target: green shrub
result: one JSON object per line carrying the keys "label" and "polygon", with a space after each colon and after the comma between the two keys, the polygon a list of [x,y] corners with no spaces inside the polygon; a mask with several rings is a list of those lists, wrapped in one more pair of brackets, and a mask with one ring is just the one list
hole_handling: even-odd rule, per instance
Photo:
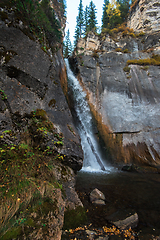
{"label": "green shrub", "polygon": [[160,66],[160,56],[158,55],[154,55],[150,58],[144,59],[137,59],[129,60],[127,61],[127,65],[133,64],[138,65],[155,65]]}
{"label": "green shrub", "polygon": [[131,68],[127,66],[126,66],[122,69],[126,72],[129,73]]}
{"label": "green shrub", "polygon": [[142,30],[140,33],[136,34],[136,37],[141,37],[145,35],[145,34]]}
{"label": "green shrub", "polygon": [[129,35],[130,36],[134,38],[137,36],[132,32],[130,32]]}
{"label": "green shrub", "polygon": [[116,48],[115,51],[118,52],[122,52],[122,49],[120,48]]}
{"label": "green shrub", "polygon": [[125,49],[124,48],[123,53],[129,53],[131,52],[127,49]]}

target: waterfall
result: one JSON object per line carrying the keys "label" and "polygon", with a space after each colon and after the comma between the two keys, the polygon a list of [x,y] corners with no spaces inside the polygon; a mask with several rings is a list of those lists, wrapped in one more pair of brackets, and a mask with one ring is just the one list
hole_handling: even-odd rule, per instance
{"label": "waterfall", "polygon": [[66,67],[67,68],[68,86],[70,90],[72,93],[74,109],[76,117],[77,127],[81,139],[81,143],[84,154],[83,171],[110,171],[111,168],[106,166],[104,163],[99,151],[98,147],[98,143],[94,135],[93,128],[93,122],[91,112],[88,104],[86,99],[86,95],[81,86],[78,80],[74,75],[70,68],[69,64],[68,59],[65,59]]}

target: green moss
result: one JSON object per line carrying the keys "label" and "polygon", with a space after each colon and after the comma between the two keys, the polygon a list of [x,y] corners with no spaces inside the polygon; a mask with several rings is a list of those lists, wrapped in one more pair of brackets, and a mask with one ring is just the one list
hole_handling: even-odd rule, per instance
{"label": "green moss", "polygon": [[118,52],[122,52],[122,49],[120,48],[116,48],[115,51]]}
{"label": "green moss", "polygon": [[7,96],[4,91],[5,90],[0,89],[0,92],[1,98],[3,101],[7,100]]}
{"label": "green moss", "polygon": [[141,37],[145,35],[145,34],[142,30],[140,33],[136,34],[136,37]]}
{"label": "green moss", "polygon": [[125,49],[124,48],[123,53],[129,53],[131,52],[127,49]]}
{"label": "green moss", "polygon": [[126,72],[129,73],[131,68],[127,66],[126,66],[122,69]]}
{"label": "green moss", "polygon": [[5,233],[7,234],[3,234],[5,235],[1,237],[0,240],[10,240],[15,239],[19,236],[21,235],[22,231],[22,227],[20,226],[16,227],[14,227],[10,229]]}
{"label": "green moss", "polygon": [[74,210],[75,209],[71,210],[67,210],[65,213],[64,218],[64,224],[63,229],[76,229],[74,228],[81,226],[79,225],[83,225],[87,223],[87,218],[85,210],[83,207],[80,206],[78,207]]}
{"label": "green moss", "polygon": [[47,120],[48,119],[46,111],[42,109],[37,109],[36,111],[32,112],[33,116],[37,118],[39,118],[43,120]]}
{"label": "green moss", "polygon": [[127,61],[127,65],[133,64],[138,65],[155,65],[160,66],[160,55],[154,55],[150,58],[144,59],[137,59],[129,60]]}
{"label": "green moss", "polygon": [[127,79],[130,79],[132,77],[129,75],[128,74]]}
{"label": "green moss", "polygon": [[150,67],[146,65],[146,66],[141,67],[141,69],[147,71],[149,68]]}
{"label": "green moss", "polygon": [[130,34],[129,32],[129,36],[133,37],[134,39],[136,36],[132,31]]}
{"label": "green moss", "polygon": [[67,126],[68,128],[75,136],[76,134],[72,128],[68,123]]}

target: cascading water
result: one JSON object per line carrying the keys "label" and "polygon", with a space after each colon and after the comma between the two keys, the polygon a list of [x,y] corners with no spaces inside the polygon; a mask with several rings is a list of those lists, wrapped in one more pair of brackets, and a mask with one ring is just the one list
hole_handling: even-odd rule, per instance
{"label": "cascading water", "polygon": [[86,95],[83,90],[79,82],[71,70],[69,64],[68,59],[65,59],[66,66],[67,70],[68,82],[68,86],[71,90],[74,103],[74,109],[76,113],[76,119],[78,123],[77,126],[81,140],[82,147],[84,154],[83,171],[109,171],[112,169],[111,168],[105,165],[98,149],[98,144],[94,135],[93,130],[93,122],[92,117],[89,106],[86,99]]}

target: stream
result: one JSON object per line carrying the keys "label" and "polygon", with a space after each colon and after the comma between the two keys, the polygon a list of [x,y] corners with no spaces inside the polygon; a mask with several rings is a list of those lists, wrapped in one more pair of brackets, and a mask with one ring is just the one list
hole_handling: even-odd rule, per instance
{"label": "stream", "polygon": [[[76,185],[76,189],[84,205],[85,209],[88,209],[87,213],[90,222],[96,227],[101,227],[107,224],[106,217],[118,211],[133,211],[137,213],[139,218],[139,223],[136,229],[138,235],[138,239],[142,239],[146,240],[153,239],[153,236],[160,236],[160,174],[146,173],[124,172],[113,167],[101,151],[96,138],[94,124],[88,103],[87,104],[86,96],[79,82],[71,70],[67,59],[65,59],[66,64],[68,80],[69,96],[71,96],[72,106],[75,106],[72,110],[72,114],[81,139],[82,148],[84,153],[83,169],[77,174]],[[105,194],[106,200],[106,206],[95,206],[89,202],[89,193],[95,188],[97,188]]]}

